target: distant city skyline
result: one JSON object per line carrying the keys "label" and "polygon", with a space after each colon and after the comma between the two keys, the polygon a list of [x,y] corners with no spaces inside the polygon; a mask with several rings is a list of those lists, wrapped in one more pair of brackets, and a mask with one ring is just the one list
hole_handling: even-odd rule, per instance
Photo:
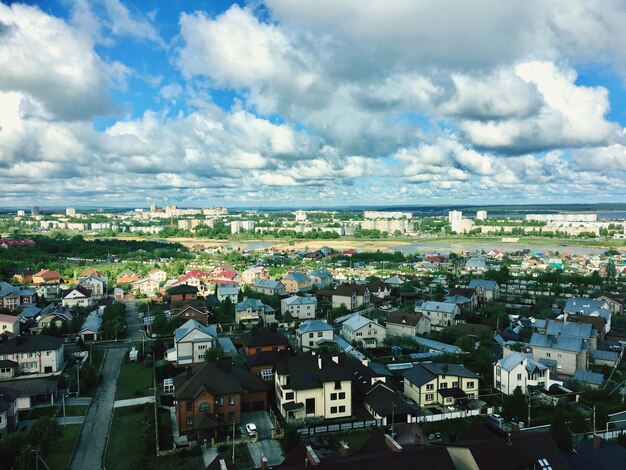
{"label": "distant city skyline", "polygon": [[55,0],[0,5],[0,207],[135,207],[175,204],[183,207],[302,208],[483,205],[626,201],[626,35],[626,4],[615,0],[595,3],[573,0],[566,2],[441,2],[436,0],[387,2],[312,0],[261,0],[253,2],[200,1],[139,3],[124,0]]}

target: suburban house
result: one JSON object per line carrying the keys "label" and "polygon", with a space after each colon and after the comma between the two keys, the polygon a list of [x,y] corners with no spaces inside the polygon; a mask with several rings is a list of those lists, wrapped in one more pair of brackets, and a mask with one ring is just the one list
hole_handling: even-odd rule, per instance
{"label": "suburban house", "polygon": [[271,380],[276,361],[287,351],[288,345],[287,338],[281,333],[267,327],[253,327],[251,331],[247,332],[242,335],[243,352],[249,368],[252,372],[260,374],[264,380]]}
{"label": "suburban house", "polygon": [[601,301],[606,302],[608,309],[615,315],[622,315],[624,312],[624,306],[625,298],[624,294],[620,294],[608,292],[605,292],[596,299]]}
{"label": "suburban house", "polygon": [[280,281],[265,279],[260,279],[255,281],[251,289],[255,292],[267,295],[274,295],[281,296],[285,294],[285,288],[284,284]]}
{"label": "suburban house", "polygon": [[198,300],[198,288],[194,286],[185,284],[179,284],[179,285],[171,287],[167,289],[166,294],[169,298],[171,302],[192,302]]}
{"label": "suburban house", "polygon": [[316,314],[317,304],[317,298],[314,296],[299,296],[295,295],[281,300],[281,313],[284,319],[286,314],[289,313],[294,319],[305,320],[314,319]]}
{"label": "suburban house", "polygon": [[148,277],[143,279],[138,280],[132,283],[132,291],[136,292],[143,295],[149,296],[159,292],[159,282],[152,278]]}
{"label": "suburban house", "polygon": [[444,300],[444,302],[457,304],[461,308],[467,308],[474,309],[478,306],[478,301],[475,289],[464,287],[458,287],[450,290],[448,294]]}
{"label": "suburban house", "polygon": [[50,270],[46,269],[42,269],[34,274],[32,278],[33,284],[37,285],[40,284],[57,284],[61,282],[61,274],[57,271]]}
{"label": "suburban house", "polygon": [[612,312],[607,301],[579,298],[569,298],[566,303],[563,309],[563,315],[566,320],[572,317],[578,317],[603,318],[605,322],[604,330],[603,333],[605,334],[609,332],[611,328],[611,320]]}
{"label": "suburban house", "polygon": [[197,270],[193,270],[186,273],[177,280],[170,284],[173,286],[188,285],[196,288],[199,294],[204,295],[205,287],[205,282],[206,275],[203,271]]}
{"label": "suburban house", "polygon": [[405,284],[406,283],[405,279],[398,275],[394,275],[384,280],[385,284],[392,288],[398,288]]}
{"label": "suburban house", "polygon": [[215,328],[210,326],[205,326],[194,320],[190,319],[180,327],[175,330],[174,337],[175,347],[167,351],[167,360],[174,362],[179,366],[200,363],[204,362],[206,351],[217,347],[217,332]]}
{"label": "suburban house", "polygon": [[19,316],[0,314],[0,335],[19,335],[20,331],[20,320]]}
{"label": "suburban house", "polygon": [[347,341],[351,343],[355,342],[360,343],[366,348],[372,348],[381,346],[386,336],[386,332],[385,327],[372,320],[357,314],[344,321],[342,325],[342,334]]}
{"label": "suburban house", "polygon": [[341,308],[342,306],[350,310],[354,310],[363,307],[369,307],[370,301],[370,292],[366,284],[342,284],[333,290],[320,290],[318,293],[319,296],[331,298],[332,308]]}
{"label": "suburban house", "polygon": [[108,278],[100,276],[96,274],[90,274],[85,277],[80,277],[77,284],[91,291],[93,299],[97,299],[101,298],[106,295],[107,291],[107,286]]}
{"label": "suburban house", "polygon": [[403,373],[404,381],[404,394],[420,406],[425,407],[437,405],[443,406],[454,405],[458,402],[477,398],[479,387],[479,375],[458,364],[424,362],[414,366]]}
{"label": "suburban house", "polygon": [[293,293],[309,291],[313,284],[311,278],[307,275],[301,272],[294,271],[290,273],[281,280],[285,287],[285,293]]}
{"label": "suburban house", "polygon": [[336,418],[346,418],[352,416],[352,377],[344,368],[339,365],[339,356],[325,357],[312,354],[304,354],[284,358],[276,364],[276,372],[275,389],[277,408],[287,422],[311,418],[331,419]]}
{"label": "suburban house", "polygon": [[432,327],[443,328],[458,323],[463,323],[466,321],[461,314],[460,307],[456,304],[444,302],[430,301],[424,301],[416,304],[415,311],[430,319]]}
{"label": "suburban house", "polygon": [[334,338],[334,330],[332,326],[320,320],[312,320],[308,321],[302,322],[296,330],[296,340],[299,348],[304,351],[311,349],[316,349],[326,342],[332,342]]}
{"label": "suburban house", "polygon": [[270,306],[265,304],[259,300],[254,298],[250,298],[235,304],[235,319],[236,323],[255,324],[261,321],[265,326],[276,322],[275,317],[275,309]]}
{"label": "suburban house", "polygon": [[498,361],[494,366],[494,387],[507,395],[511,395],[518,386],[525,395],[529,387],[532,387],[544,390],[548,390],[553,383],[563,383],[550,379],[550,371],[547,366],[535,360],[531,354],[513,351]]}
{"label": "suburban house", "polygon": [[37,331],[40,332],[45,328],[61,328],[64,324],[69,325],[76,315],[76,312],[69,307],[59,306],[52,304],[50,304],[40,312],[37,324]]}
{"label": "suburban house", "polygon": [[314,269],[307,274],[311,279],[314,286],[320,287],[325,287],[329,286],[333,284],[333,275],[328,271],[324,269]]}
{"label": "suburban house", "polygon": [[491,280],[479,279],[472,279],[467,287],[470,289],[474,289],[476,293],[476,297],[479,302],[482,302],[496,300],[499,296],[499,287],[496,281]]}
{"label": "suburban house", "polygon": [[269,269],[264,266],[252,266],[245,270],[240,274],[240,281],[242,285],[253,285],[258,280],[265,280],[269,279]]}
{"label": "suburban house", "polygon": [[165,283],[167,279],[167,273],[164,271],[160,269],[152,269],[152,270],[148,272],[148,276],[147,277],[154,280],[158,283]]}
{"label": "suburban house", "polygon": [[116,283],[119,284],[129,284],[140,279],[141,276],[128,268],[120,273],[116,279]]}
{"label": "suburban house", "polygon": [[9,360],[0,360],[0,380],[5,380],[10,379],[16,376],[19,371],[19,365],[17,362]]}
{"label": "suburban house", "polygon": [[0,280],[0,307],[11,310],[13,310],[26,304],[29,304],[35,302],[37,295],[34,289],[16,286],[10,284]]}
{"label": "suburban house", "polygon": [[11,432],[15,431],[17,428],[19,423],[18,404],[19,391],[8,387],[0,387],[0,439],[4,438]]}
{"label": "suburban house", "polygon": [[231,285],[224,285],[218,284],[216,291],[216,296],[219,301],[223,303],[226,299],[230,299],[231,303],[236,304],[238,299],[239,290],[238,287]]}
{"label": "suburban house", "polygon": [[590,346],[583,338],[570,336],[557,336],[538,333],[533,333],[529,345],[531,348],[533,357],[543,364],[551,368],[555,373],[573,376],[576,370],[588,370]]}
{"label": "suburban house", "polygon": [[431,330],[431,321],[429,317],[417,313],[391,312],[385,321],[386,332],[388,337],[408,335],[420,335],[429,334]]}
{"label": "suburban house", "polygon": [[372,280],[366,284],[368,289],[370,293],[370,299],[373,297],[384,299],[388,297],[391,293],[391,287],[380,280]]}
{"label": "suburban house", "polygon": [[55,337],[42,335],[20,335],[0,344],[0,360],[6,360],[13,361],[19,364],[19,369],[21,373],[53,373],[60,372],[64,366],[64,350],[63,339]]}
{"label": "suburban house", "polygon": [[15,271],[12,277],[16,281],[20,284],[28,284],[33,282],[32,278],[35,273],[33,270],[26,268],[20,269]]}
{"label": "suburban house", "polygon": [[66,290],[63,292],[62,305],[64,307],[87,307],[91,305],[93,300],[92,292],[88,289],[80,285],[78,285],[72,289]]}
{"label": "suburban house", "polygon": [[209,316],[206,307],[202,307],[200,302],[198,302],[198,305],[186,304],[176,304],[170,307],[170,315],[173,317],[177,317],[181,319],[186,320],[192,319],[204,325],[208,324],[208,320]]}
{"label": "suburban house", "polygon": [[267,405],[268,385],[257,376],[243,368],[232,366],[231,358],[221,360],[217,363],[205,362],[193,366],[173,378],[176,415],[180,434],[194,437],[199,441],[230,435],[233,424],[237,426],[241,424],[241,413],[245,412],[266,410]]}
{"label": "suburban house", "polygon": [[468,259],[465,264],[465,271],[472,273],[484,273],[487,269],[487,264],[485,258],[479,256],[475,256]]}

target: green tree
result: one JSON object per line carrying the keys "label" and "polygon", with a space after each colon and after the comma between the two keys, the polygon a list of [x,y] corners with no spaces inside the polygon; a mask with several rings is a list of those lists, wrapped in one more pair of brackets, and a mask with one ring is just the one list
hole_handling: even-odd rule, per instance
{"label": "green tree", "polygon": [[33,445],[38,446],[43,453],[47,452],[50,449],[55,446],[61,436],[62,432],[60,425],[56,422],[54,418],[50,416],[42,416],[34,423],[29,432],[28,437],[29,442]]}
{"label": "green tree", "polygon": [[559,403],[556,407],[553,417],[550,423],[550,435],[557,445],[562,451],[570,451],[572,447],[572,434],[566,423],[565,405]]}
{"label": "green tree", "polygon": [[503,404],[503,414],[505,417],[514,421],[519,421],[524,420],[527,416],[527,403],[526,398],[519,386],[518,386],[511,395],[505,398]]}

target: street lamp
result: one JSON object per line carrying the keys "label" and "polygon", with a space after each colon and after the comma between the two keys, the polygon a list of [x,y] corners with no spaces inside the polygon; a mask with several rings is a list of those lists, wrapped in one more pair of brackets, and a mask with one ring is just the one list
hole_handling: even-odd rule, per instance
{"label": "street lamp", "polygon": [[391,433],[391,437],[394,438],[395,426],[395,409],[396,405],[395,402],[392,402],[392,420]]}

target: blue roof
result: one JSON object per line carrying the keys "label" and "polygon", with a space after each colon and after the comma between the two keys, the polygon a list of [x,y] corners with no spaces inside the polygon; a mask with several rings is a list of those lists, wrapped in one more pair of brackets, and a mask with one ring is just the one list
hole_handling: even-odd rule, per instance
{"label": "blue roof", "polygon": [[280,281],[267,279],[260,279],[255,281],[253,287],[271,289],[277,289],[281,283]]}
{"label": "blue roof", "polygon": [[253,310],[258,310],[263,308],[268,312],[268,307],[273,311],[275,310],[264,304],[258,299],[254,298],[250,298],[236,304],[235,309],[237,311],[242,311],[248,309],[246,308],[250,308]]}
{"label": "blue roof", "polygon": [[514,351],[498,361],[498,365],[503,369],[510,372],[511,371],[520,364],[526,360],[527,364],[525,367],[529,371],[536,369],[542,370],[546,370],[548,368],[546,366],[534,360],[532,354],[518,352]]}
{"label": "blue roof", "polygon": [[347,320],[343,324],[343,326],[346,326],[355,331],[371,323],[376,323],[372,320],[357,314]]}
{"label": "blue roof", "polygon": [[326,331],[333,331],[333,327],[320,320],[309,320],[311,321],[306,321],[300,324],[299,328],[295,331],[300,334],[311,332]]}
{"label": "blue roof", "polygon": [[237,353],[237,350],[234,344],[230,338],[224,337],[218,337],[218,342],[223,352],[228,354]]}
{"label": "blue roof", "polygon": [[317,304],[317,298],[314,296],[297,296],[295,295],[282,300],[281,303],[284,303],[288,305],[304,305]]}
{"label": "blue roof", "polygon": [[404,335],[404,336],[413,340],[421,346],[438,351],[455,354],[461,353],[463,351],[458,346],[452,345],[429,339],[418,336]]}
{"label": "blue roof", "polygon": [[547,335],[557,335],[588,339],[594,337],[592,325],[587,323],[567,322],[557,322],[553,320],[549,320],[547,325],[546,332]]}
{"label": "blue roof", "polygon": [[95,311],[90,312],[83,323],[79,333],[90,332],[99,332],[101,328],[102,324],[102,317],[98,310],[93,310]]}
{"label": "blue roof", "polygon": [[496,281],[483,279],[472,279],[469,284],[468,287],[474,289],[478,287],[482,287],[486,290],[494,290],[497,286],[497,285]]}
{"label": "blue roof", "polygon": [[210,336],[217,338],[217,332],[215,328],[210,326],[204,326],[192,318],[185,323],[181,326],[175,330],[175,341],[178,341],[188,334],[192,329],[197,329],[205,333]]}
{"label": "blue roof", "polygon": [[432,312],[437,311],[452,314],[456,312],[457,308],[457,304],[445,302],[430,301],[426,301],[421,304],[421,309]]}
{"label": "blue roof", "polygon": [[529,343],[533,347],[539,347],[551,349],[560,350],[579,353],[583,347],[583,341],[581,338],[562,336],[557,336],[534,333],[533,334]]}
{"label": "blue roof", "polygon": [[589,371],[576,370],[573,377],[573,380],[590,384],[599,386],[604,383],[604,378],[602,374],[597,373]]}
{"label": "blue roof", "polygon": [[305,274],[300,272],[295,271],[285,276],[284,280],[285,279],[292,280],[298,283],[303,283],[311,280],[310,279],[309,276]]}
{"label": "blue roof", "polygon": [[449,296],[445,297],[444,302],[447,303],[462,305],[471,302],[471,299],[468,298],[461,295],[456,295],[452,296]]}
{"label": "blue roof", "polygon": [[34,305],[32,306],[27,307],[18,314],[19,319],[26,318],[32,318],[34,317],[42,311],[42,309]]}
{"label": "blue roof", "polygon": [[592,359],[597,360],[601,360],[613,362],[617,362],[620,353],[616,352],[603,350],[593,350],[590,354]]}
{"label": "blue roof", "polygon": [[239,291],[238,287],[232,286],[222,285],[218,285],[217,291],[218,290],[218,295],[238,295]]}
{"label": "blue roof", "polygon": [[309,276],[314,276],[322,278],[325,277],[333,277],[331,273],[325,269],[321,269],[317,268],[319,269],[314,269],[309,272]]}
{"label": "blue roof", "polygon": [[605,308],[607,305],[606,301],[600,300],[580,298],[569,298],[566,302],[562,312],[571,313],[577,313],[583,311],[583,312],[597,310]]}

